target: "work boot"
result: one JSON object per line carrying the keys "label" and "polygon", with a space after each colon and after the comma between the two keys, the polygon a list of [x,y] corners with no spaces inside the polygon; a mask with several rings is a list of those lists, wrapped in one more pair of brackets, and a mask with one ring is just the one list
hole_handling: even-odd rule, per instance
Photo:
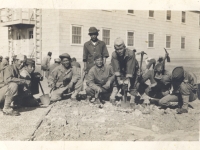
{"label": "work boot", "polygon": [[187,109],[179,108],[177,110],[177,114],[188,113],[188,110]]}
{"label": "work boot", "polygon": [[182,108],[178,108],[177,111],[178,114],[187,113],[188,113],[188,107],[189,99],[189,95],[182,95],[182,99],[183,103]]}
{"label": "work boot", "polygon": [[4,107],[3,112],[3,114],[6,115],[15,116],[19,116],[21,114],[17,111],[15,111],[11,108],[7,108],[5,109]]}
{"label": "work boot", "polygon": [[77,100],[76,97],[78,93],[75,89],[75,92],[71,95],[71,99],[72,101],[76,101]]}

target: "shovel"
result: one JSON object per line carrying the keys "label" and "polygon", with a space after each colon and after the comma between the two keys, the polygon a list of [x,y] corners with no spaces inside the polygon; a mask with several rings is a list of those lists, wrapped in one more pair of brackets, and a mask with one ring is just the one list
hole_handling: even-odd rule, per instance
{"label": "shovel", "polygon": [[127,101],[127,98],[128,86],[127,84],[123,83],[122,87],[122,91],[121,89],[122,93],[123,97],[122,95],[121,107],[124,108],[131,108],[130,103],[130,101]]}
{"label": "shovel", "polygon": [[43,105],[48,106],[50,103],[50,99],[49,94],[45,94],[42,87],[41,83],[39,81],[39,85],[43,94],[44,95],[40,96],[40,99]]}

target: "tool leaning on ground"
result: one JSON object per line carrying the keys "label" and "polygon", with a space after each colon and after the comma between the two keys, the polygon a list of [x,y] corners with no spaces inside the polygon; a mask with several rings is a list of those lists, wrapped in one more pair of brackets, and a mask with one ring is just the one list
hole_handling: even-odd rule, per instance
{"label": "tool leaning on ground", "polygon": [[[146,55],[148,54],[143,51],[140,52],[136,54],[139,55],[141,54],[140,64],[139,71],[139,76],[138,74],[139,77],[137,78],[141,78],[142,76],[142,69],[143,57],[146,53]],[[144,99],[144,103],[143,101],[144,105],[144,107],[145,107],[142,113],[145,114],[149,114],[149,107],[150,103],[149,99]],[[138,83],[138,80],[137,81]]]}

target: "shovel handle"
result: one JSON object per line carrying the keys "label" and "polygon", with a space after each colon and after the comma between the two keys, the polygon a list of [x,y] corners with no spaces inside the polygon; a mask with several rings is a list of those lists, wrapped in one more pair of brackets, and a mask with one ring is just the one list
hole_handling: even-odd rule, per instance
{"label": "shovel handle", "polygon": [[39,81],[39,85],[44,96],[44,92],[41,84]]}

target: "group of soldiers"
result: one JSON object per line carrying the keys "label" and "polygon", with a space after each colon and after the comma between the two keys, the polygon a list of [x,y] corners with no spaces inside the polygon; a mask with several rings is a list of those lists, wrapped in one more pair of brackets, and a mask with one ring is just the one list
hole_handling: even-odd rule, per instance
{"label": "group of soldiers", "polygon": [[[45,76],[48,80],[48,85],[50,88],[51,97],[50,98],[51,102],[63,100],[65,94],[71,95],[71,100],[77,100],[77,97],[80,96],[81,91],[85,91],[88,101],[94,104],[104,104],[105,100],[109,100],[113,105],[119,105],[121,101],[116,98],[119,94],[123,95],[122,91],[125,87],[130,97],[130,104],[132,109],[136,109],[136,98],[139,96],[145,100],[144,103],[149,103],[154,100],[156,101],[160,108],[170,107],[171,102],[178,102],[178,106],[177,113],[188,113],[188,103],[193,100],[197,99],[197,76],[191,72],[186,71],[183,67],[175,67],[172,72],[165,70],[165,61],[169,54],[166,54],[163,58],[159,58],[157,63],[155,59],[146,59],[146,69],[141,69],[141,63],[139,64],[136,58],[136,50],[131,50],[127,48],[122,38],[117,38],[114,42],[114,51],[111,56],[111,63],[106,65],[106,60],[109,56],[109,54],[105,43],[97,38],[99,30],[94,27],[90,27],[89,32],[90,40],[84,44],[83,51],[83,59],[84,65],[82,74],[80,64],[76,62],[76,59],[71,57],[68,53],[63,53],[56,59],[54,64],[50,66],[50,62],[52,53],[50,51],[41,66],[41,69],[46,72]],[[20,54],[15,57],[12,65],[8,65],[1,73],[3,74],[3,85],[0,89],[0,102],[4,102],[3,113],[7,115],[19,115],[19,112],[12,109],[12,105],[19,104],[26,106],[38,106],[39,104],[37,100],[33,97],[33,93],[38,93],[38,90],[34,91],[35,87],[37,86],[35,81],[41,81],[44,77],[38,73],[34,73],[35,68],[35,64],[34,60],[27,58],[24,55]],[[86,87],[83,89],[83,82],[86,81]],[[149,79],[150,84],[145,83]],[[152,65],[154,69],[150,69]]]}

